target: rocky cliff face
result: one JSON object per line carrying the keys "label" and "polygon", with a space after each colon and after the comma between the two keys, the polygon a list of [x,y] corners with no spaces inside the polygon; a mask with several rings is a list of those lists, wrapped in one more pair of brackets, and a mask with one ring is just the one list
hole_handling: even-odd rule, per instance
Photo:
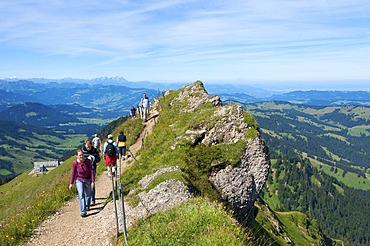
{"label": "rocky cliff face", "polygon": [[[266,148],[258,133],[256,138],[246,139],[246,131],[255,127],[245,122],[243,109],[239,106],[235,105],[229,106],[222,106],[221,100],[218,96],[210,97],[204,88],[202,82],[197,82],[181,89],[179,94],[169,102],[169,106],[175,106],[180,103],[183,105],[181,110],[198,114],[202,114],[202,105],[211,103],[214,108],[213,115],[205,123],[198,124],[190,129],[186,130],[182,136],[177,136],[178,139],[185,139],[191,142],[193,146],[201,145],[214,146],[220,144],[233,144],[243,140],[245,144],[244,150],[237,165],[221,165],[209,176],[209,180],[225,202],[231,206],[236,216],[241,223],[246,223],[254,203],[262,189],[267,177],[269,168],[269,158]],[[184,202],[193,196],[187,191],[185,191],[182,184],[180,193],[178,188],[172,186],[179,186],[178,182],[167,183],[164,185],[155,187],[155,192],[143,192],[139,195],[142,202],[146,201],[145,207],[157,207],[163,209],[170,207],[177,202]],[[155,174],[144,178],[141,183],[143,187],[146,180],[155,178]],[[164,196],[159,194],[172,192],[174,193]],[[171,148],[176,149],[176,142]],[[158,197],[165,197],[165,199],[155,199]],[[184,194],[180,198],[179,194]]]}
{"label": "rocky cliff face", "polygon": [[269,161],[267,156],[266,149],[262,142],[259,138],[257,138],[249,141],[245,149],[245,153],[239,165],[233,167],[229,166],[212,174],[210,180],[218,191],[220,192],[223,199],[231,205],[238,220],[242,223],[248,223],[255,218],[253,218],[250,212],[252,208],[262,189],[267,177],[269,166]]}

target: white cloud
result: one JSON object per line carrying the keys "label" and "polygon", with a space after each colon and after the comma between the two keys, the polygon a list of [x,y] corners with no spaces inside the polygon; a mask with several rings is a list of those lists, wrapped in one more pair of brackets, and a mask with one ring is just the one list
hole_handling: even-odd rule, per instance
{"label": "white cloud", "polygon": [[[23,54],[23,59],[31,61],[33,55],[41,56],[48,64],[34,62],[35,71],[41,71],[40,66],[47,66],[54,62],[62,67],[53,70],[57,77],[66,77],[70,59],[78,59],[83,62],[84,69],[95,69],[91,74],[96,72],[99,66],[99,72],[122,73],[123,69],[134,79],[135,75],[125,69],[138,66],[136,78],[140,79],[150,79],[151,72],[158,80],[161,76],[177,80],[187,75],[180,71],[199,73],[199,76],[225,78],[236,76],[243,78],[273,79],[277,77],[292,76],[295,72],[296,78],[335,77],[356,77],[367,78],[370,74],[365,68],[369,66],[369,42],[370,22],[368,12],[370,2],[364,0],[346,1],[342,0],[334,1],[317,0],[305,1],[250,1],[246,0],[234,1],[207,0],[179,1],[86,1],[63,0],[46,2],[37,0],[14,0],[0,2],[0,52],[5,53],[16,50]],[[27,67],[19,67],[20,76]],[[12,59],[8,59],[6,66],[11,66]],[[354,71],[348,71],[345,66],[351,67]],[[326,73],[323,67],[331,68]],[[143,78],[140,71],[149,77]],[[203,70],[196,67],[202,66]],[[127,74],[115,74],[123,76]]]}

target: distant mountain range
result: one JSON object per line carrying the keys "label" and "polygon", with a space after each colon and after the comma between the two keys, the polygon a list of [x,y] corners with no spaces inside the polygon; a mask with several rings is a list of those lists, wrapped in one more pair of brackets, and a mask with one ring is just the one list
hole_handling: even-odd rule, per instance
{"label": "distant mountain range", "polygon": [[297,104],[301,104],[317,106],[342,105],[370,105],[370,91],[325,91],[312,90],[308,91],[295,91],[273,96],[266,101],[283,101]]}
{"label": "distant mountain range", "polygon": [[36,83],[32,81],[21,80],[17,81],[8,81],[0,80],[0,111],[13,106],[27,102],[40,103],[46,105],[59,105],[63,104],[68,105],[79,105],[90,109],[101,118],[113,119],[120,116],[127,115],[132,105],[136,106],[140,100],[144,92],[153,100],[160,92],[157,90],[142,88],[132,88],[120,85],[100,84],[93,84],[69,82],[58,82]]}
{"label": "distant mountain range", "polygon": [[[48,105],[76,103],[86,107],[95,107],[98,109],[106,109],[111,112],[103,117],[116,117],[123,114],[128,114],[130,106],[137,104],[144,92],[151,98],[158,97],[160,93],[169,90],[176,90],[184,86],[186,83],[156,83],[148,81],[136,82],[130,82],[121,77],[103,77],[94,79],[77,79],[73,78],[55,79],[50,79],[38,78],[23,80],[12,79],[6,80],[0,80],[0,112],[4,107],[26,102],[36,102]],[[347,91],[339,90],[335,91],[315,90],[304,90],[285,92],[278,92],[273,90],[263,89],[247,85],[229,83],[231,84],[203,84],[210,95],[219,95],[223,101],[234,101],[244,103],[249,103],[271,101],[282,101],[299,104],[324,106],[335,105],[357,105],[370,106],[370,91]]]}

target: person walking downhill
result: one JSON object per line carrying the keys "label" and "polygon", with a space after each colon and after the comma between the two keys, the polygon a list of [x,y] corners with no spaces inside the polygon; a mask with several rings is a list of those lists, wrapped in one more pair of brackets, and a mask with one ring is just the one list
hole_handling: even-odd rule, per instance
{"label": "person walking downhill", "polygon": [[[108,138],[107,142],[105,142],[103,146],[102,151],[104,155],[105,163],[108,168],[108,174],[111,178],[111,176],[115,176],[117,160],[117,155],[119,151],[118,148],[117,143],[113,141],[113,137],[110,133],[107,138]],[[112,172],[111,174],[110,170],[111,168]]]}
{"label": "person walking downhill", "polygon": [[89,159],[85,158],[83,153],[81,149],[78,149],[76,152],[77,159],[72,162],[72,170],[70,179],[69,190],[71,190],[75,181],[77,189],[80,207],[80,211],[81,217],[87,217],[87,212],[90,208],[90,202],[91,188],[94,188],[95,184],[95,179],[91,161]]}
{"label": "person walking downhill", "polygon": [[143,95],[143,99],[142,97],[141,101],[143,109],[143,121],[145,121],[146,122],[148,118],[149,114],[150,101],[145,92]]}
{"label": "person walking downhill", "polygon": [[118,136],[117,139],[118,146],[119,152],[119,159],[121,160],[125,160],[126,148],[126,137],[123,132],[124,131],[120,131]]}
{"label": "person walking downhill", "polygon": [[100,151],[101,143],[101,139],[97,136],[99,135],[95,134],[93,140],[92,138],[92,143],[94,147],[95,148],[99,151]]}
{"label": "person walking downhill", "polygon": [[141,119],[143,119],[143,109],[142,102],[140,101],[137,106],[137,108],[138,114],[139,114]]}
{"label": "person walking downhill", "polygon": [[[96,177],[96,171],[97,163],[101,162],[99,161],[101,160],[99,151],[94,147],[93,148],[91,140],[87,139],[85,142],[85,144],[82,149],[82,151],[84,155],[84,157],[90,159],[91,163],[92,161],[92,165],[94,172],[94,177]],[[95,187],[91,189],[91,206],[93,206],[95,205],[96,187]]]}

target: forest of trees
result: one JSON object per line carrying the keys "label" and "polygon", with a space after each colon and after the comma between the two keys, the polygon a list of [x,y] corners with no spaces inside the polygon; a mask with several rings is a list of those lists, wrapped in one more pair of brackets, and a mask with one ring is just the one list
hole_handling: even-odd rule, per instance
{"label": "forest of trees", "polygon": [[[277,196],[280,205],[275,209],[282,211],[300,211],[308,214],[311,218],[316,219],[320,222],[320,227],[325,233],[331,237],[343,240],[350,245],[370,245],[370,235],[368,231],[370,224],[370,191],[357,190],[346,186],[317,168],[313,167],[308,159],[303,159],[298,156],[294,157],[280,157],[272,167],[272,171],[269,177],[267,187],[262,195],[267,196]],[[271,187],[277,187],[275,191]]]}

